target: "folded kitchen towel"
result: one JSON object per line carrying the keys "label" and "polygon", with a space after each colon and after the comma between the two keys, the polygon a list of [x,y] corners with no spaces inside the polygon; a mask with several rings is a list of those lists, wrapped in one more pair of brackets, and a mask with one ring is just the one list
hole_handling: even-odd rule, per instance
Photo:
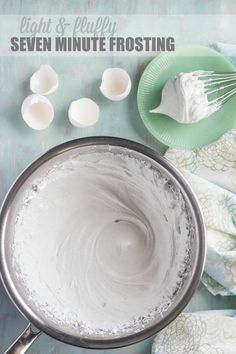
{"label": "folded kitchen towel", "polygon": [[[206,227],[208,250],[205,271],[201,280],[212,294],[229,295],[236,295],[236,128],[224,134],[218,141],[194,151],[185,151],[174,149],[168,149],[165,155],[183,173],[195,192],[201,206]],[[183,314],[179,315],[177,319],[159,333],[155,338],[152,349],[152,354],[236,354],[236,310],[217,310]],[[229,58],[236,65],[236,46],[219,42],[214,47]]]}
{"label": "folded kitchen towel", "polygon": [[205,270],[202,281],[207,287],[211,293],[225,295],[236,295],[236,128],[225,134],[217,141],[207,146],[198,149],[194,151],[185,151],[173,149],[168,149],[165,155],[176,167],[180,169],[192,187],[198,199],[201,206],[206,227],[208,249]]}
{"label": "folded kitchen towel", "polygon": [[[207,240],[208,250],[205,271],[201,280],[212,294],[229,295],[236,295],[236,128],[224,134],[218,141],[194,151],[185,151],[174,149],[168,149],[165,156],[179,169],[180,169],[192,186],[199,200],[203,213],[207,234]],[[236,45],[224,43],[216,43],[213,47],[220,52],[229,58],[232,63],[236,65]]]}
{"label": "folded kitchen towel", "polygon": [[235,64],[236,57],[236,46],[235,44],[231,44],[222,42],[219,42],[215,44],[214,43],[213,48],[223,54],[234,64]]}
{"label": "folded kitchen towel", "polygon": [[208,311],[189,314],[182,314],[173,322],[156,336],[152,349],[152,354],[232,354],[236,354],[236,311],[232,310],[220,310],[216,311]]}

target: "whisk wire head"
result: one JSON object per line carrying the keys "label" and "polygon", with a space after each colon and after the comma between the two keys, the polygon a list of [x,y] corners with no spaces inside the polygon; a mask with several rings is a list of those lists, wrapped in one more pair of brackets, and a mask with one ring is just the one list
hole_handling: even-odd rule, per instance
{"label": "whisk wire head", "polygon": [[[209,105],[217,104],[220,106],[227,102],[236,92],[236,72],[217,73],[213,71],[199,71],[197,74],[199,80],[202,80],[204,83],[204,89],[206,94],[208,98]],[[209,96],[219,93],[221,94],[216,97],[211,99]]]}

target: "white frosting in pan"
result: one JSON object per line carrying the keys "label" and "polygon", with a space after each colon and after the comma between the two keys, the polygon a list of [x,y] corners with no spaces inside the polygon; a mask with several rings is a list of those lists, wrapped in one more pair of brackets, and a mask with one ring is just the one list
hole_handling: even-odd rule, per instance
{"label": "white frosting in pan", "polygon": [[13,263],[18,279],[25,289],[29,302],[41,315],[60,326],[89,334],[114,333],[133,328],[141,319],[145,322],[153,320],[153,316],[160,315],[172,303],[174,294],[180,285],[184,270],[188,244],[187,216],[182,194],[175,190],[170,181],[148,163],[128,156],[107,151],[81,154],[75,154],[68,159],[58,162],[42,176],[34,181],[25,193],[23,204],[19,209],[14,232],[14,244],[12,249]]}

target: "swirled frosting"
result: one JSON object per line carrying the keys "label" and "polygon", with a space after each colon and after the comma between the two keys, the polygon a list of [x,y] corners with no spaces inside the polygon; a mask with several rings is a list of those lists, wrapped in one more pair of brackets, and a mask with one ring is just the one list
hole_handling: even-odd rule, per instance
{"label": "swirled frosting", "polygon": [[28,300],[37,312],[53,323],[66,328],[73,332],[79,330],[87,335],[118,333],[140,326],[140,322],[147,323],[167,308],[172,303],[183,278],[183,273],[186,269],[186,256],[189,252],[188,235],[188,217],[182,195],[174,186],[169,177],[159,171],[147,157],[144,161],[138,152],[134,158],[129,153],[121,154],[114,150],[100,152],[98,148],[91,152],[68,154],[55,161],[50,167],[46,165],[40,176],[32,177],[24,191],[23,201],[17,210],[17,218],[14,230],[14,243],[12,249],[13,265],[17,280],[24,287]]}

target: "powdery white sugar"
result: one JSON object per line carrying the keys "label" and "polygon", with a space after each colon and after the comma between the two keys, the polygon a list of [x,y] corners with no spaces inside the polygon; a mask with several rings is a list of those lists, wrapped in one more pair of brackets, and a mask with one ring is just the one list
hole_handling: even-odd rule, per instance
{"label": "powdery white sugar", "polygon": [[111,152],[100,152],[75,154],[54,164],[39,178],[35,179],[31,186],[25,193],[24,202],[18,212],[14,233],[14,241],[12,249],[13,265],[20,285],[24,290],[27,300],[38,314],[58,326],[87,335],[113,334],[140,330],[140,325],[145,326],[169,307],[173,301],[175,295],[182,286],[186,275],[186,265],[190,258],[189,217],[182,195],[174,186],[172,182],[148,163],[129,156]]}

